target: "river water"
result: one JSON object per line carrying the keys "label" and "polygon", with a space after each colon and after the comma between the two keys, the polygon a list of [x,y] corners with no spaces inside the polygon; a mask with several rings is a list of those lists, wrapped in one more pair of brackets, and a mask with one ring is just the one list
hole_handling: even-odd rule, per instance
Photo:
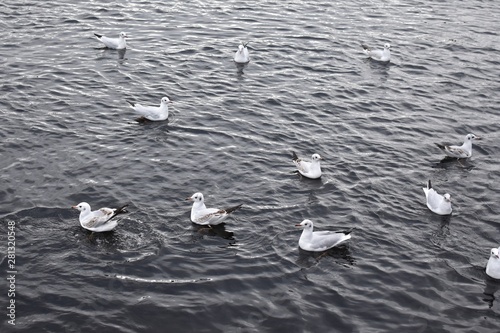
{"label": "river water", "polygon": [[[9,284],[2,284],[0,304],[6,314],[9,299],[16,299],[15,326],[2,313],[1,332],[498,332],[500,326],[499,283],[487,278],[484,270],[491,248],[500,246],[499,208],[500,64],[499,54],[500,4],[492,1],[114,1],[5,1],[1,7],[0,145],[0,247],[2,280],[8,275],[7,226],[15,226],[16,297],[7,297]],[[79,226],[77,212],[69,208],[84,200],[96,208],[129,203],[129,212],[112,233],[92,234]],[[293,226],[306,218],[313,220],[317,231],[357,227],[346,245],[321,254],[298,250],[300,231]],[[190,203],[183,199],[198,191],[203,192],[208,207],[227,207],[243,203],[222,228],[200,228],[190,223]],[[164,95],[172,99],[169,122],[138,124],[126,100],[157,106]],[[468,132],[484,138],[474,143],[473,156],[466,161],[440,163],[443,156],[434,142],[461,143]],[[429,178],[439,193],[451,193],[454,212],[449,218],[435,215],[427,209],[422,188]],[[295,174],[290,151],[306,158],[317,152],[323,157],[321,180],[302,179]],[[393,60],[387,65],[365,59],[360,43],[378,47],[390,42]],[[130,36],[126,53],[104,49],[93,33],[116,37],[122,30]],[[237,67],[231,59],[240,41],[249,42],[250,64]]]}

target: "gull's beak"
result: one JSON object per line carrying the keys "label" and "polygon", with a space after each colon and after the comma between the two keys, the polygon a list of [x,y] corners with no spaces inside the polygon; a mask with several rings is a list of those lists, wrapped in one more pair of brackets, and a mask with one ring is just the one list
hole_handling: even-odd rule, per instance
{"label": "gull's beak", "polygon": [[71,206],[71,208],[76,209],[78,209],[77,206]]}
{"label": "gull's beak", "polygon": [[482,140],[482,137],[477,136],[476,135],[475,140]]}
{"label": "gull's beak", "polygon": [[295,224],[296,227],[302,227],[302,225],[300,224]]}
{"label": "gull's beak", "polygon": [[192,197],[188,197],[184,200],[189,201],[193,201]]}

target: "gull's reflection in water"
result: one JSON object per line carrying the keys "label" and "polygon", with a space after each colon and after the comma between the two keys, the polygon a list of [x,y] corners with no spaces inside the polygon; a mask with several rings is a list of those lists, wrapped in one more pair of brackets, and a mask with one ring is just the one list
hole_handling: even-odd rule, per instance
{"label": "gull's reflection in water", "polygon": [[205,236],[209,236],[214,237],[214,236],[230,240],[234,240],[234,233],[225,229],[225,222],[217,225],[200,225],[192,223],[193,232],[193,236],[197,238],[202,238]]}
{"label": "gull's reflection in water", "polygon": [[299,256],[296,262],[299,266],[303,267],[308,268],[317,264],[321,260],[326,257],[334,259],[337,263],[342,264],[354,265],[356,259],[350,254],[349,246],[346,244],[321,252],[313,252],[304,250],[298,247],[299,252]]}
{"label": "gull's reflection in water", "polygon": [[500,280],[492,278],[485,273],[485,281],[486,285],[482,295],[484,295],[483,300],[487,303],[488,303],[489,308],[492,308],[495,300],[496,299],[495,294],[500,288]]}

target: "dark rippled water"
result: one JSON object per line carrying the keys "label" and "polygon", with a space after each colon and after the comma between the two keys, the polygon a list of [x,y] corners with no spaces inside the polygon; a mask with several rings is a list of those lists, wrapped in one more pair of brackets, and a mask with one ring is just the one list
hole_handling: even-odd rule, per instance
{"label": "dark rippled water", "polygon": [[[16,327],[7,323],[7,282],[2,284],[0,331],[10,332],[498,332],[500,324],[499,284],[487,279],[484,270],[491,248],[500,245],[498,202],[500,197],[499,32],[500,5],[492,1],[288,1],[203,1],[183,2],[149,1],[4,1],[1,9],[0,144],[0,227],[2,280],[7,275],[7,224],[16,224]],[[348,245],[321,255],[298,251],[299,231],[293,227],[306,217],[314,221],[318,230],[357,227]],[[68,207],[85,200],[96,208],[130,202],[130,212],[113,233],[92,235],[79,226],[77,214]],[[221,230],[198,229],[189,220],[190,205],[183,198],[202,190],[208,206],[244,205]],[[125,99],[156,105],[165,94],[174,101],[169,122],[138,125]],[[464,163],[438,163],[443,156],[433,142],[459,143],[469,131],[485,138],[474,146],[474,156]],[[423,184],[431,178],[438,191],[452,193],[454,212],[447,220],[431,213],[424,204]],[[320,152],[324,159],[322,180],[308,181],[292,173],[291,150],[305,156]],[[391,42],[393,60],[387,65],[365,60],[360,43],[378,46]],[[115,36],[123,30],[131,37],[125,54],[101,48],[93,33]],[[240,69],[231,61],[239,41],[250,41],[251,63]]]}

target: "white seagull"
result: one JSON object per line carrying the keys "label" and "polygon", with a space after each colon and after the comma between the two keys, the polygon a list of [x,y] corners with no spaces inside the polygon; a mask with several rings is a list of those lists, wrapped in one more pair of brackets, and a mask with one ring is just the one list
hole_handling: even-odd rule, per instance
{"label": "white seagull", "polygon": [[159,107],[149,106],[145,106],[128,101],[127,101],[137,113],[141,114],[141,117],[136,120],[138,121],[143,121],[144,119],[152,121],[162,121],[167,119],[169,114],[168,107],[168,103],[172,103],[168,97],[163,97]]}
{"label": "white seagull", "polygon": [[313,232],[313,222],[307,219],[296,225],[296,227],[302,227],[303,230],[298,243],[300,248],[307,251],[324,251],[334,247],[347,240],[351,238],[350,234],[354,228],[346,231],[340,231],[336,232],[332,231],[319,231]]}
{"label": "white seagull", "polygon": [[250,61],[248,49],[247,47],[248,43],[245,44],[241,43],[238,47],[238,52],[237,50],[234,56],[234,61],[237,63],[247,63]]}
{"label": "white seagull", "polygon": [[384,48],[382,50],[378,49],[372,49],[369,47],[363,44],[362,45],[364,52],[367,55],[371,58],[378,61],[386,62],[390,61],[391,56],[390,51],[390,47],[391,47],[389,43],[385,43],[387,44],[384,44]]}
{"label": "white seagull", "polygon": [[125,32],[121,32],[118,38],[112,38],[101,35],[94,33],[95,36],[107,47],[113,49],[125,49],[126,47],[126,40],[124,39],[128,38],[127,34]]}
{"label": "white seagull", "polygon": [[79,220],[82,227],[88,230],[95,232],[103,232],[110,231],[117,226],[118,222],[114,217],[119,214],[128,212],[124,209],[129,205],[127,205],[114,209],[105,207],[95,211],[92,211],[90,206],[87,202],[82,202],[77,205],[71,207],[80,211]]}
{"label": "white seagull", "polygon": [[426,188],[424,186],[423,190],[426,196],[427,207],[433,212],[440,215],[448,215],[452,213],[451,198],[450,194],[446,193],[443,195],[438,194],[432,187],[430,179]]}
{"label": "white seagull", "polygon": [[292,150],[292,159],[298,170],[301,175],[308,178],[315,179],[320,178],[322,174],[320,164],[320,160],[323,160],[319,154],[313,154],[311,162],[300,159]]}
{"label": "white seagull", "polygon": [[203,193],[198,192],[189,197],[185,200],[193,201],[193,205],[191,211],[191,218],[190,216],[192,222],[201,225],[217,225],[219,224],[228,217],[228,215],[240,208],[242,204],[226,209],[209,208],[205,207]]}
{"label": "white seagull", "polygon": [[500,279],[500,262],[499,253],[500,247],[498,248],[492,248],[491,251],[490,257],[487,264],[486,269],[486,274],[491,277],[495,279]]}
{"label": "white seagull", "polygon": [[477,136],[473,134],[467,134],[465,138],[464,142],[461,146],[453,145],[446,145],[435,143],[447,156],[454,158],[468,158],[472,156],[472,140],[481,140],[481,137]]}

